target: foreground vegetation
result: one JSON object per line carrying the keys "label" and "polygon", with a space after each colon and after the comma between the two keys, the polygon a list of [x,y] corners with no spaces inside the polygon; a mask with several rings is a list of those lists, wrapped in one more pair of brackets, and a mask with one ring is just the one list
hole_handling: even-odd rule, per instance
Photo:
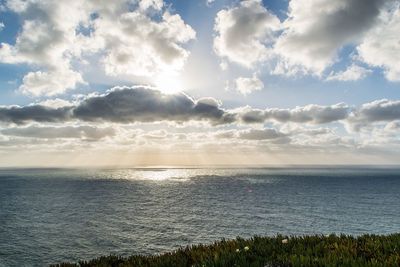
{"label": "foreground vegetation", "polygon": [[160,255],[146,256],[136,255],[125,258],[117,256],[106,256],[88,261],[83,261],[76,264],[64,263],[53,266],[62,267],[116,266],[139,266],[155,267],[184,266],[213,266],[217,267],[234,266],[262,266],[275,267],[298,266],[394,266],[400,266],[400,233],[386,236],[366,235],[355,237],[343,235],[286,237],[280,235],[273,237],[256,237],[249,239],[222,240],[210,245],[199,245],[183,248],[173,252]]}

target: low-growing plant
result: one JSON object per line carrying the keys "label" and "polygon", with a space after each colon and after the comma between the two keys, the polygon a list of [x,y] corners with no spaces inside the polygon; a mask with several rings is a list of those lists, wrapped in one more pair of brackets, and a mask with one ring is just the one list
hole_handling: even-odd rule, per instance
{"label": "low-growing plant", "polygon": [[187,267],[224,267],[228,266],[257,267],[322,266],[351,266],[358,267],[393,266],[400,267],[400,234],[384,235],[364,235],[356,237],[345,235],[332,235],[325,236],[321,235],[309,236],[285,236],[279,235],[272,237],[264,237],[256,236],[250,239],[239,238],[232,240],[221,240],[209,245],[196,245],[183,248],[165,254],[148,256],[140,255],[135,255],[128,257],[123,257],[112,255],[102,257],[88,261],[81,261],[77,263],[64,263],[53,265],[53,267],[90,267],[94,266],[105,267],[126,267],[130,266],[139,267]]}

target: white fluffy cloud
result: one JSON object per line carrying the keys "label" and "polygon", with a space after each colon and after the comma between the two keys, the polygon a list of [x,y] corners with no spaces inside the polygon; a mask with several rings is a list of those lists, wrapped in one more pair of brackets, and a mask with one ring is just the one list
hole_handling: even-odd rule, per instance
{"label": "white fluffy cloud", "polygon": [[66,90],[75,88],[78,83],[84,83],[83,79],[80,73],[74,71],[69,69],[64,70],[60,69],[56,69],[55,71],[45,72],[40,71],[34,72],[30,72],[24,76],[22,85],[20,87],[21,92],[27,95],[35,96],[39,96],[44,95],[51,96],[63,93]]}
{"label": "white fluffy cloud", "polygon": [[252,77],[240,77],[235,80],[235,89],[239,92],[244,95],[247,95],[255,91],[263,90],[264,86],[263,82],[259,79],[255,73],[254,73]]}
{"label": "white fluffy cloud", "polygon": [[[235,62],[247,67],[256,67],[258,63],[269,63],[266,68],[273,74],[290,76],[311,74],[328,80],[351,81],[362,79],[372,71],[357,65],[354,59],[375,67],[383,68],[387,79],[393,81],[400,80],[400,70],[398,66],[400,47],[398,33],[400,29],[400,10],[398,2],[391,0],[340,0],[336,1],[322,0],[290,0],[287,13],[288,17],[282,22],[271,12],[265,8],[261,0],[245,0],[237,3],[233,6],[218,12],[214,27],[215,34],[214,41],[214,48],[216,53],[222,60],[222,66],[226,67],[226,61]],[[340,60],[350,61],[348,69],[337,73],[332,72],[327,76],[325,72]],[[351,56],[343,55],[347,58],[339,58],[340,50],[346,47],[353,49]]]}
{"label": "white fluffy cloud", "polygon": [[330,74],[327,78],[326,80],[331,81],[358,81],[356,80],[364,79],[367,75],[371,73],[372,71],[363,67],[359,66],[355,64],[350,65],[345,71],[341,71],[336,73],[332,72]]}
{"label": "white fluffy cloud", "polygon": [[163,0],[141,0],[139,3],[139,5],[140,9],[145,10],[152,8],[156,10],[161,10],[164,5]]}
{"label": "white fluffy cloud", "polygon": [[[21,63],[29,64],[42,69],[41,71],[30,72],[23,78],[20,90],[24,93],[35,96],[42,95],[52,95],[62,93],[66,90],[75,88],[78,83],[84,83],[80,74],[71,68],[71,58],[77,55],[82,48],[76,46],[82,36],[76,33],[77,26],[87,20],[88,16],[85,3],[80,1],[29,1],[9,0],[6,5],[10,10],[20,15],[22,22],[22,28],[17,36],[15,45],[11,45],[6,43],[2,43],[0,49],[0,61],[4,63],[16,64]],[[63,16],[68,12],[68,16]]]}
{"label": "white fluffy cloud", "polygon": [[214,48],[217,55],[247,67],[252,67],[255,63],[264,61],[271,56],[272,50],[271,45],[274,39],[274,32],[280,29],[280,22],[278,18],[264,7],[261,0],[246,0],[241,2],[238,6],[222,10],[217,15],[214,27],[216,34],[214,41]]}
{"label": "white fluffy cloud", "polygon": [[84,62],[85,55],[95,55],[97,60],[102,63],[106,74],[114,76],[124,75],[151,76],[164,71],[180,71],[189,53],[182,45],[195,38],[195,31],[183,21],[179,15],[174,15],[164,8],[163,0],[113,1],[78,0],[74,1],[62,0],[58,1],[48,0],[39,1],[31,0],[26,1],[14,0],[9,0],[6,7],[20,16],[22,23],[22,27],[16,38],[15,44],[2,43],[0,47],[0,62],[12,64],[28,64],[35,67],[35,71],[29,73],[24,77],[20,88],[22,92],[35,96],[44,95],[54,95],[62,93],[66,90],[76,88],[77,84],[85,82],[78,70],[72,67],[74,62]]}
{"label": "white fluffy cloud", "polygon": [[72,106],[75,104],[71,102],[63,99],[57,98],[53,99],[48,99],[40,102],[35,105],[40,105],[42,106],[56,109],[59,108]]}
{"label": "white fluffy cloud", "polygon": [[[9,0],[7,6],[10,10],[18,14],[22,20],[22,28],[17,36],[15,45],[11,45],[6,43],[2,43],[0,51],[0,61],[7,63],[24,63],[33,64],[39,66],[55,68],[62,66],[68,65],[69,59],[74,52],[73,46],[79,36],[75,31],[80,23],[86,21],[88,18],[84,2],[78,1],[53,1],[49,0],[39,1],[27,0],[29,1]],[[64,16],[66,12],[70,15],[68,17]]]}
{"label": "white fluffy cloud", "polygon": [[357,48],[358,53],[362,61],[374,67],[379,67],[384,69],[386,78],[391,81],[400,81],[400,33],[400,6],[399,4],[392,9],[383,13],[378,24],[369,31],[362,42]]}
{"label": "white fluffy cloud", "polygon": [[122,14],[109,16],[104,16],[97,19],[94,24],[96,37],[102,40],[105,45],[106,56],[102,60],[107,74],[112,75],[126,75],[151,76],[166,71],[176,71],[180,70],[189,54],[181,45],[195,38],[195,32],[190,26],[186,25],[179,15],[172,15],[167,12],[164,13],[160,22],[155,21],[142,12],[137,11],[135,12],[126,12]]}

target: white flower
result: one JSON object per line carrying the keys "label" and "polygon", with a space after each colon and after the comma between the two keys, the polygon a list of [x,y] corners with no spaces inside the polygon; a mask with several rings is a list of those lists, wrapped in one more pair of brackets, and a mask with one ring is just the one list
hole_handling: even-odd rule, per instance
{"label": "white flower", "polygon": [[287,244],[288,243],[288,239],[283,239],[282,242],[282,244]]}
{"label": "white flower", "polygon": [[240,249],[236,249],[236,252],[239,253],[240,251]]}
{"label": "white flower", "polygon": [[245,251],[248,251],[249,249],[248,245],[247,247],[246,245],[244,248]]}

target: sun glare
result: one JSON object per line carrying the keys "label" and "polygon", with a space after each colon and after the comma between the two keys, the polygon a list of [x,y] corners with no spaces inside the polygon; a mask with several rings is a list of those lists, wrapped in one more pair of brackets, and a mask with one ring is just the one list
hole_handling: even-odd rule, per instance
{"label": "sun glare", "polygon": [[164,93],[171,94],[179,92],[183,90],[183,86],[182,81],[180,76],[174,73],[163,73],[156,77],[154,83],[157,88]]}

